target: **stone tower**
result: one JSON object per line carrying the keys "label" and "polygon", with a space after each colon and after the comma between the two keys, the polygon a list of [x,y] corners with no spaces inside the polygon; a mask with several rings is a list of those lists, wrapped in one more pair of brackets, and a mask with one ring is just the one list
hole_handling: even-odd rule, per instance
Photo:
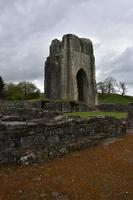
{"label": "stone tower", "polygon": [[56,39],[52,41],[50,48],[50,54],[46,61],[45,66],[45,89],[46,97],[50,99],[60,99],[77,100],[85,102],[88,106],[95,106],[95,60],[93,52],[93,47],[92,43],[89,39],[81,38],[71,34],[63,35],[62,42]]}

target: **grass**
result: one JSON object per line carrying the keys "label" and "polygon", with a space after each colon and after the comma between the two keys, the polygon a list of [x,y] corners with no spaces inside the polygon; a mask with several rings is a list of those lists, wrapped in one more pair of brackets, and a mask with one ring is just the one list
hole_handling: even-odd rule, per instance
{"label": "grass", "polygon": [[92,111],[90,112],[79,112],[65,113],[66,116],[78,116],[82,118],[90,118],[95,117],[100,115],[101,116],[110,116],[114,117],[118,119],[122,119],[127,117],[127,113],[125,112],[104,112],[96,111]]}
{"label": "grass", "polygon": [[101,95],[103,94],[98,94],[98,102],[99,104],[104,103],[102,104],[107,103],[122,104],[124,104],[133,103],[133,96],[125,96],[127,95],[123,96],[118,94],[105,94]]}
{"label": "grass", "polygon": [[[108,103],[109,105],[109,103],[118,104],[124,104],[133,103],[133,96],[126,96],[128,95],[123,96],[119,94],[98,94],[98,104],[104,104]],[[73,101],[72,99],[47,99],[45,95],[41,95],[38,99],[33,99],[28,101],[33,102],[34,102],[42,100],[52,102],[59,103],[63,103]]]}

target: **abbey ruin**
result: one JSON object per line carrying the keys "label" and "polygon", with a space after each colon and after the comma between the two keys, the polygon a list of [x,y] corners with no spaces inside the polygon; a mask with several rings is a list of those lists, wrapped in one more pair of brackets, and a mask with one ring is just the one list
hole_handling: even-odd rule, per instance
{"label": "abbey ruin", "polygon": [[[45,91],[48,99],[33,101],[6,101],[1,99],[0,104],[0,164],[6,164],[15,163],[21,165],[25,165],[43,161],[47,162],[51,159],[60,157],[71,152],[95,146],[96,145],[101,144],[106,140],[120,137],[125,134],[131,129],[133,129],[133,104],[131,103],[127,105],[115,104],[103,104],[95,106],[95,59],[94,59],[92,42],[87,39],[78,38],[76,35],[64,35],[62,41],[56,40],[53,41],[50,47],[50,56],[47,58],[45,72]],[[91,111],[96,111],[96,116],[92,117],[83,118],[80,116],[69,115],[76,112],[89,112]],[[113,112],[128,112],[128,117],[120,119],[105,114],[108,112]],[[49,99],[65,99],[69,101],[52,101]],[[103,111],[102,116],[97,114],[97,111]]]}
{"label": "abbey ruin", "polygon": [[50,54],[46,61],[45,68],[45,89],[46,97],[50,99],[54,99],[77,100],[84,102],[86,105],[93,106],[95,105],[95,61],[93,51],[93,47],[92,43],[89,39],[81,38],[71,34],[63,35],[62,42],[56,39],[52,41],[50,48]]}

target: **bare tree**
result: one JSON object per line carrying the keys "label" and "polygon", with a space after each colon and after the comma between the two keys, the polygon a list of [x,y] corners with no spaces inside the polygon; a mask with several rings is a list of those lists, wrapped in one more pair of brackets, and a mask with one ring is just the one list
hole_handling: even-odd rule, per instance
{"label": "bare tree", "polygon": [[118,82],[112,77],[108,77],[103,81],[99,82],[95,85],[98,87],[96,88],[98,93],[105,94],[109,94],[120,93],[122,96],[125,95],[128,90],[127,91],[127,87],[124,81],[120,82]]}
{"label": "bare tree", "polygon": [[115,93],[116,91],[115,86],[116,88],[116,80],[112,77],[107,77],[104,82],[106,89],[106,90],[108,94]]}
{"label": "bare tree", "polygon": [[97,83],[97,92],[102,93],[100,94],[105,94],[107,90],[106,87],[105,83],[104,82],[101,82]]}
{"label": "bare tree", "polygon": [[127,86],[126,86],[125,82],[119,82],[119,88],[122,96],[126,94],[127,90]]}

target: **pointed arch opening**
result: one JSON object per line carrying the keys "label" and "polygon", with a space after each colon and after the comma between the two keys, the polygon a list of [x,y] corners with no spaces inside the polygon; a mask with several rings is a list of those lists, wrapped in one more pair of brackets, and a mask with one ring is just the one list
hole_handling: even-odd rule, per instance
{"label": "pointed arch opening", "polygon": [[77,73],[76,77],[77,83],[78,96],[78,100],[80,101],[84,101],[85,102],[86,101],[87,93],[87,76],[84,70],[82,69],[80,69]]}

